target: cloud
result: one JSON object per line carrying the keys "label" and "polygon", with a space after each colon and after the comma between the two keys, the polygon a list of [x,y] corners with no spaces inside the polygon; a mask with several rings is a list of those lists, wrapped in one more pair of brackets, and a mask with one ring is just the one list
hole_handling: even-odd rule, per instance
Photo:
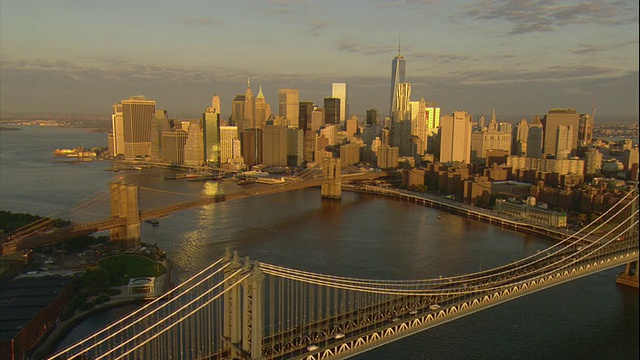
{"label": "cloud", "polygon": [[213,18],[193,17],[189,17],[179,20],[180,24],[181,23],[189,25],[208,26],[216,26],[223,25],[227,24],[223,21],[218,19]]}
{"label": "cloud", "polygon": [[393,53],[398,49],[394,46],[387,45],[381,46],[375,46],[363,43],[359,43],[350,38],[344,38],[339,41],[338,46],[338,50],[343,51],[360,54],[367,55],[376,55],[378,56],[382,54]]}
{"label": "cloud", "polygon": [[378,7],[386,8],[395,7],[406,7],[408,6],[413,7],[417,7],[430,6],[439,5],[440,1],[436,0],[386,0],[378,2]]}
{"label": "cloud", "polygon": [[570,51],[575,54],[582,55],[591,55],[618,49],[624,48],[630,45],[638,45],[637,41],[633,40],[635,41],[630,41],[626,42],[609,44],[602,45],[602,44],[598,45],[594,44],[578,44],[579,47]]}
{"label": "cloud", "polygon": [[561,27],[578,24],[619,25],[638,22],[638,4],[636,0],[627,1],[623,0],[611,1],[590,0],[586,1],[532,0],[481,0],[464,7],[463,14],[478,20],[501,20],[513,24],[509,34],[524,34],[534,32],[554,31]]}

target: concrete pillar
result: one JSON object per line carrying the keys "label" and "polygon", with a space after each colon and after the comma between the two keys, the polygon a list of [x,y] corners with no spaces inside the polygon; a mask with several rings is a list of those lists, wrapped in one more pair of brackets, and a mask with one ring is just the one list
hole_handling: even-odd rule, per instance
{"label": "concrete pillar", "polygon": [[627,264],[624,272],[623,272],[616,278],[616,282],[620,284],[637,288],[639,287],[638,265],[638,261]]}

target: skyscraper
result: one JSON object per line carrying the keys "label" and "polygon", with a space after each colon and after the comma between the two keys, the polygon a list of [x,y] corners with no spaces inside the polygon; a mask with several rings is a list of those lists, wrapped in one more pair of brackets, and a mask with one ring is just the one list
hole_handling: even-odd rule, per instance
{"label": "skyscraper", "polygon": [[339,116],[340,114],[340,98],[326,97],[325,96],[324,101],[325,118],[324,125],[330,125],[328,124],[339,126],[340,124]]}
{"label": "skyscraper", "polygon": [[374,126],[377,125],[378,121],[378,113],[376,109],[372,108],[366,111],[366,125],[370,125]]}
{"label": "skyscraper", "polygon": [[299,102],[299,124],[298,128],[305,131],[311,129],[311,119],[312,113],[314,109],[314,105],[313,102],[307,101]]}
{"label": "skyscraper", "polygon": [[190,121],[188,129],[188,133],[184,148],[184,163],[188,165],[197,166],[201,166],[205,163],[204,150],[204,135],[203,130],[198,121]]}
{"label": "skyscraper", "polygon": [[299,89],[279,89],[278,93],[279,97],[279,115],[287,119],[289,126],[299,128]]}
{"label": "skyscraper", "polygon": [[261,86],[255,100],[255,116],[256,120],[255,120],[257,128],[263,128],[266,124],[267,120],[271,117],[271,109],[270,105],[266,101],[266,99],[262,91]]}
{"label": "skyscraper", "polygon": [[141,159],[151,155],[151,123],[155,110],[156,102],[152,100],[146,100],[144,96],[134,96],[122,101],[123,136],[124,140],[124,156],[126,160]]}
{"label": "skyscraper", "polygon": [[203,146],[204,152],[204,159],[207,165],[214,167],[220,167],[220,115],[217,111],[215,105],[210,108],[207,108],[202,118],[203,130],[203,138],[204,142]]}
{"label": "skyscraper", "polygon": [[527,136],[527,142],[526,157],[535,158],[542,158],[542,148],[544,136],[543,126],[540,119],[538,115],[536,115],[530,124]]}
{"label": "skyscraper", "polygon": [[113,143],[111,147],[112,147],[112,154],[114,157],[119,154],[124,155],[124,127],[122,109],[122,103],[118,103],[113,105],[112,124],[112,132],[113,136],[112,139]]}
{"label": "skyscraper", "polygon": [[341,125],[341,128],[344,128],[347,117],[347,83],[332,83],[332,98],[340,98],[340,104],[339,121]]}
{"label": "skyscraper", "polygon": [[170,130],[170,125],[167,110],[160,110],[156,109],[152,120],[151,127],[151,135],[150,139],[151,143],[151,151],[150,155],[152,161],[156,161],[158,162],[162,161],[162,132]]}
{"label": "skyscraper", "polygon": [[400,44],[398,44],[398,55],[394,58],[392,62],[391,85],[391,95],[389,113],[391,117],[397,106],[397,99],[398,83],[405,83],[405,58],[400,53]]}
{"label": "skyscraper", "polygon": [[578,140],[577,131],[579,127],[579,114],[577,114],[575,109],[550,109],[547,115],[546,114],[542,121],[544,132],[543,154],[556,154],[556,137],[558,133],[557,127],[562,125],[571,127],[570,131],[572,131],[571,138],[571,145],[569,149],[570,152],[577,150]]}
{"label": "skyscraper", "polygon": [[450,115],[446,115],[442,117],[441,124],[441,133],[440,162],[459,162],[470,163],[471,147],[472,121],[472,116],[464,111],[455,111]]}

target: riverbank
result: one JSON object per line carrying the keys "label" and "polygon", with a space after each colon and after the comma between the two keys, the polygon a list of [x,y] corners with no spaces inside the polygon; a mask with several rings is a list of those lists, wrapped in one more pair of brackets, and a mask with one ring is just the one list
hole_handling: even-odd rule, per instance
{"label": "riverbank", "polygon": [[171,276],[173,265],[169,259],[166,259],[161,262],[167,271],[155,279],[152,294],[130,294],[128,287],[126,285],[110,288],[114,290],[119,290],[120,294],[111,296],[109,300],[103,303],[95,305],[93,308],[86,310],[79,310],[70,318],[65,320],[57,319],[54,326],[45,335],[41,337],[41,342],[35,346],[32,352],[31,358],[38,359],[44,358],[53,354],[59,345],[74,328],[81,323],[92,316],[104,311],[132,304],[137,304],[142,305],[148,301],[159,297],[172,287]]}

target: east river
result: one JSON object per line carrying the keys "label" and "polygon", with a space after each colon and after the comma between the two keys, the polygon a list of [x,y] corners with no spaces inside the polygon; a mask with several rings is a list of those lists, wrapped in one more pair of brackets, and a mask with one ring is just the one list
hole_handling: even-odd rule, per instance
{"label": "east river", "polygon": [[[376,196],[344,192],[342,201],[320,200],[319,188],[215,204],[176,213],[161,219],[158,227],[142,223],[142,241],[157,243],[175,263],[174,281],[179,282],[223,255],[226,248],[237,250],[240,256],[303,270],[342,276],[382,279],[415,279],[462,274],[505,264],[551,245],[549,241],[423,207]],[[482,311],[395,342],[356,357],[362,359],[637,359],[639,355],[639,290],[616,285],[615,276],[623,269],[619,268],[589,276]],[[56,148],[106,146],[106,135],[65,128],[22,127],[20,131],[0,131],[0,209],[48,216],[54,214],[80,221],[108,214],[108,201],[78,214],[67,210],[83,204],[83,199],[102,194],[105,198],[109,182],[123,181],[140,185],[140,208],[187,201],[201,194],[231,193],[241,188],[233,182],[192,182],[164,179],[165,169],[107,171],[113,164],[101,161],[76,164],[56,163],[51,154]],[[122,315],[123,309],[96,315],[78,326],[64,342],[71,342]]]}

